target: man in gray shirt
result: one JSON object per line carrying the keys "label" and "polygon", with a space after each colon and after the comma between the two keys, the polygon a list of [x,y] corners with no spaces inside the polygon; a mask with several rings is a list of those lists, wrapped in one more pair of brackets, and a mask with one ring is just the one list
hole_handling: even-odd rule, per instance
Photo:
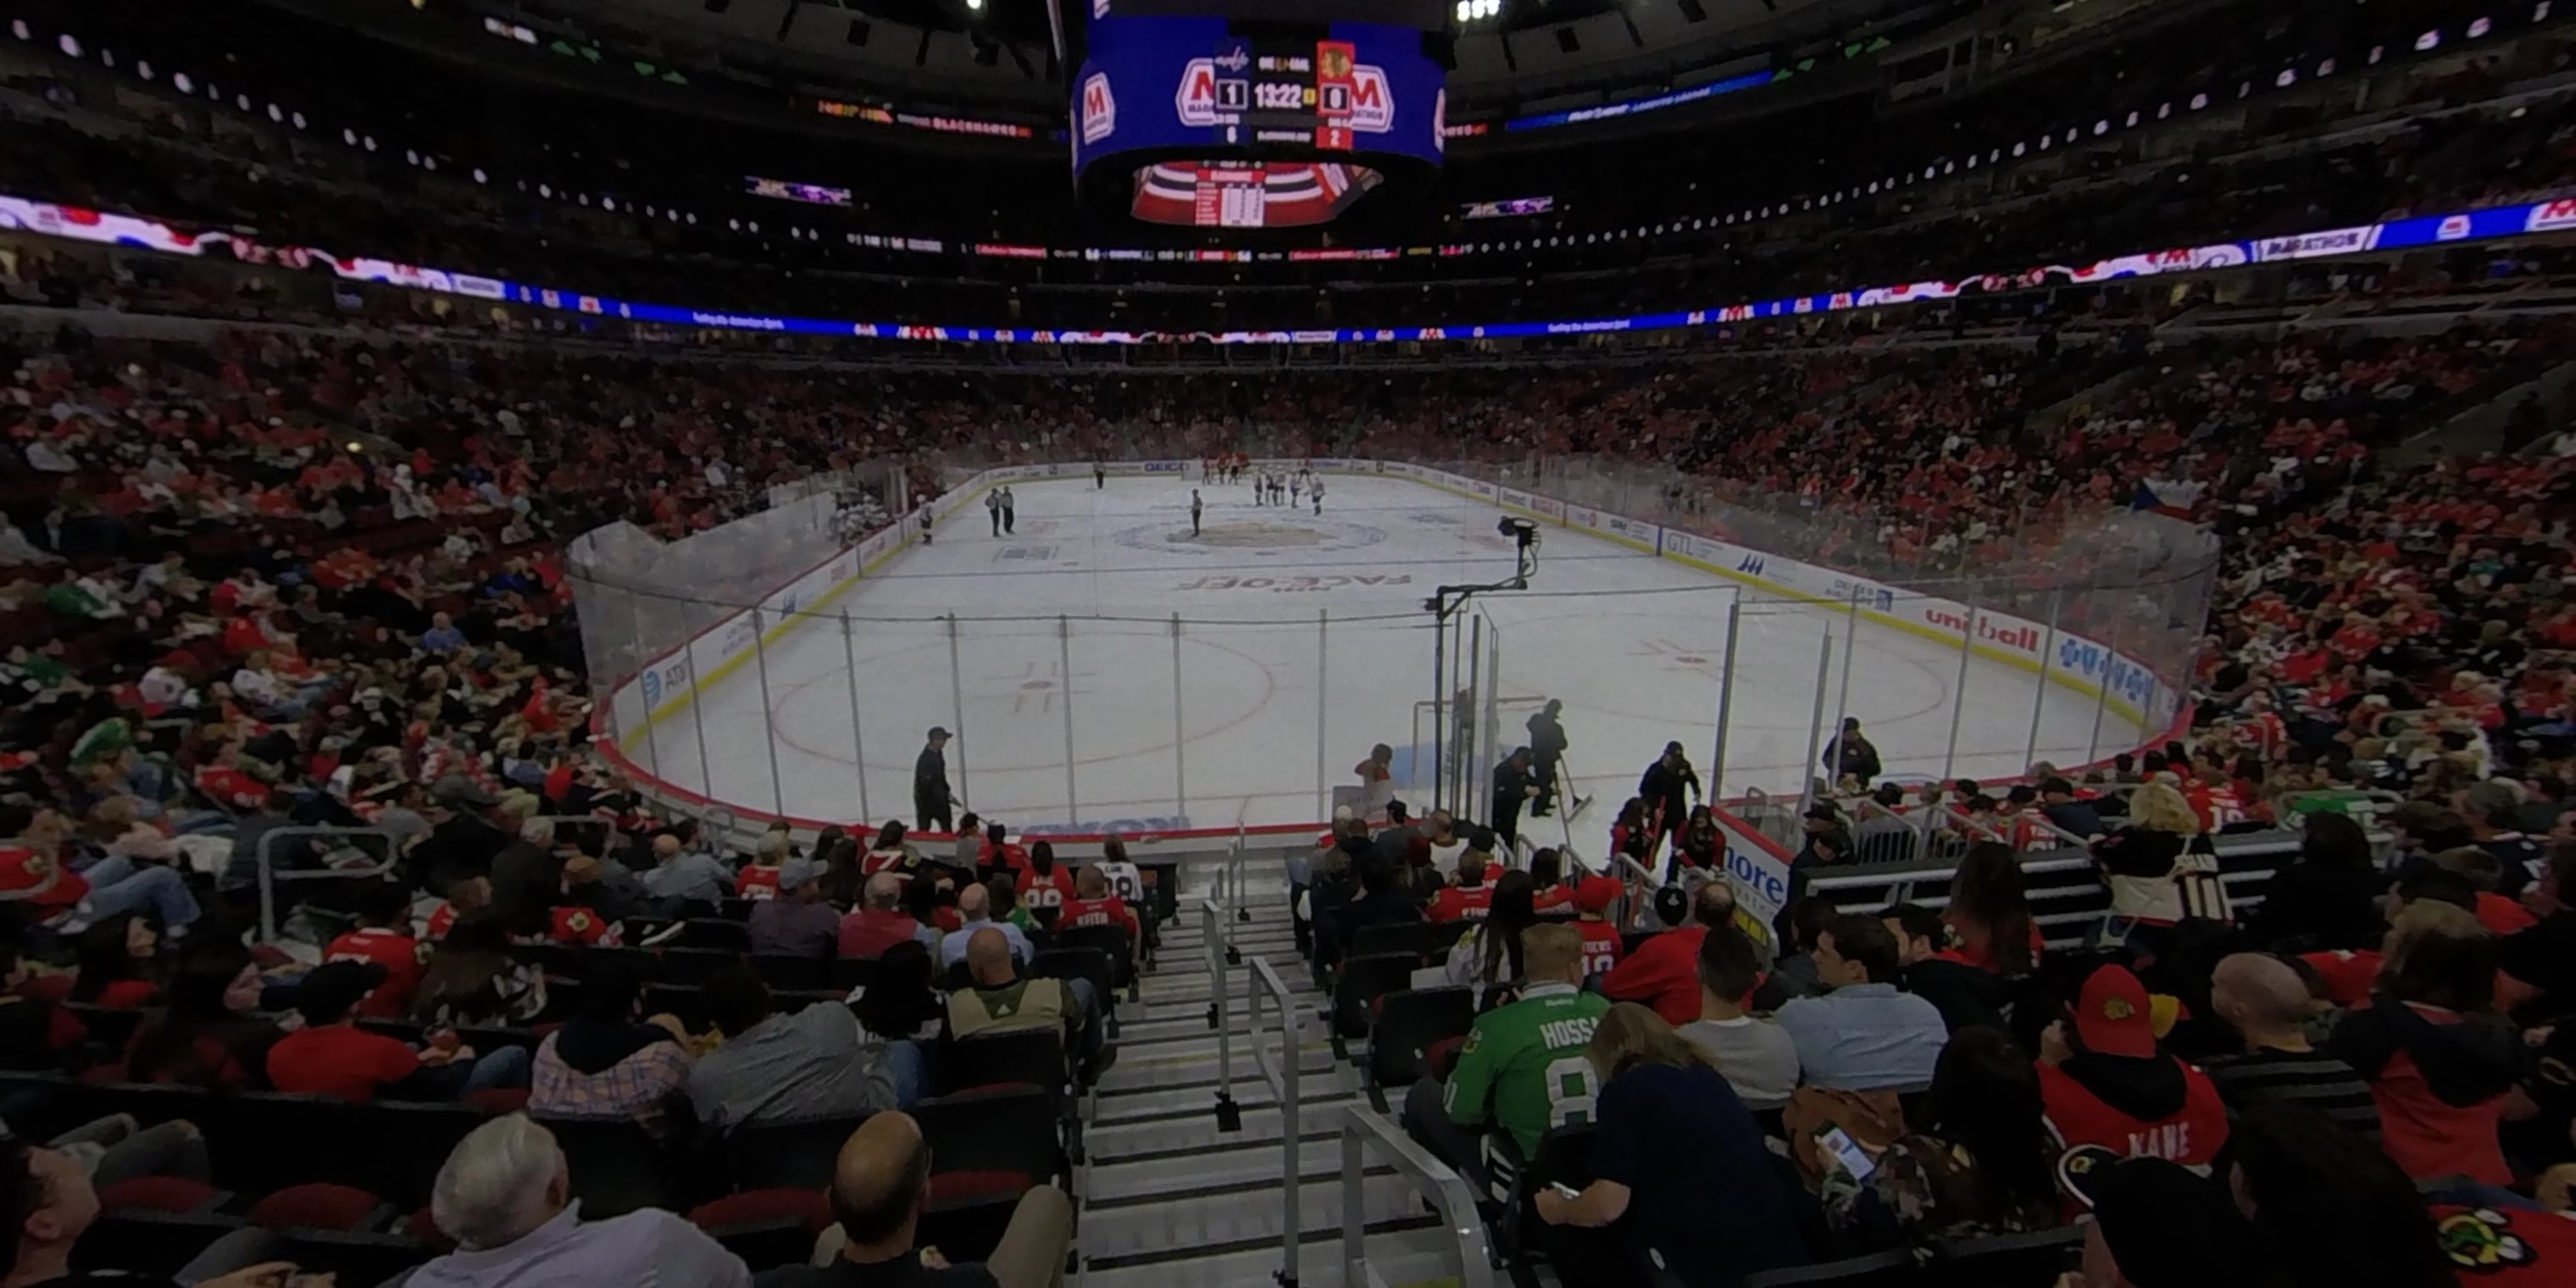
{"label": "man in gray shirt", "polygon": [[998,930],[1009,943],[1011,953],[1017,963],[1025,966],[1034,956],[1033,948],[1023,931],[1016,924],[990,921],[990,894],[981,883],[970,883],[960,890],[957,907],[964,924],[962,928],[946,935],[940,943],[940,964],[943,969],[965,959],[969,940],[977,930],[987,928]]}
{"label": "man in gray shirt", "polygon": [[777,897],[754,904],[748,918],[748,935],[753,953],[776,954],[811,958],[832,956],[836,947],[841,915],[822,900],[820,866],[810,858],[788,859],[779,869],[779,889]]}
{"label": "man in gray shirt", "polygon": [[715,973],[702,989],[707,1009],[726,1044],[695,1061],[684,1087],[700,1123],[719,1128],[850,1117],[897,1106],[882,1044],[865,1042],[857,1019],[846,1006],[822,1001],[795,1013],[776,1013],[768,990],[750,965],[736,965]]}
{"label": "man in gray shirt", "polygon": [[684,850],[679,836],[666,832],[655,836],[652,845],[657,865],[640,877],[644,888],[654,899],[670,903],[698,902],[716,906],[733,893],[734,877],[724,864],[702,850]]}
{"label": "man in gray shirt", "polygon": [[1747,1107],[1756,1111],[1783,1108],[1800,1081],[1801,1066],[1793,1039],[1775,1023],[1747,1015],[1746,1004],[1759,972],[1757,950],[1742,930],[1730,923],[1708,928],[1695,960],[1702,994],[1702,1018],[1679,1028],[1679,1034],[1715,1055],[1720,1071]]}

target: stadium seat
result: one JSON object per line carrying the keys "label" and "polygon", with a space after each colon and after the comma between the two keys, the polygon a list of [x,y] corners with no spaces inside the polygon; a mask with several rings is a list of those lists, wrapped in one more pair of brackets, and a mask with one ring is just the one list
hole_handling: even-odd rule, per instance
{"label": "stadium seat", "polygon": [[1487,1138],[1486,1160],[1494,1191],[1484,1199],[1496,1205],[1490,1225],[1496,1256],[1509,1264],[1546,1252],[1545,1226],[1534,1211],[1535,1194],[1547,1184],[1562,1184],[1579,1190],[1590,1184],[1594,1127],[1586,1124],[1553,1128],[1541,1138],[1536,1158],[1524,1161],[1508,1133],[1494,1133]]}
{"label": "stadium seat", "polygon": [[296,1228],[282,1233],[275,1252],[278,1259],[292,1262],[306,1275],[336,1275],[335,1282],[358,1288],[373,1288],[438,1256],[438,1250],[405,1234],[368,1231],[339,1232]]}
{"label": "stadium seat", "polygon": [[1033,978],[1081,979],[1090,981],[1101,1012],[1100,1018],[1108,1024],[1107,1036],[1113,1040],[1118,1036],[1116,970],[1113,959],[1100,949],[1080,947],[1068,948],[1059,947],[1038,953],[1028,965],[1026,973]]}
{"label": "stadium seat", "polygon": [[673,946],[718,951],[738,956],[750,951],[751,946],[745,913],[745,918],[709,917],[693,917],[686,920],[681,936]]}
{"label": "stadium seat", "polygon": [[749,959],[764,983],[773,990],[823,990],[831,987],[830,964],[825,958],[772,953],[752,955]]}
{"label": "stadium seat", "polygon": [[1385,994],[1408,988],[1421,959],[1417,954],[1401,952],[1348,957],[1341,965],[1333,988],[1333,1036],[1337,1041],[1368,1036],[1373,1003]]}
{"label": "stadium seat", "polygon": [[1415,921],[1365,926],[1355,933],[1349,952],[1352,957],[1408,953],[1417,959],[1417,963],[1428,958],[1433,943],[1433,928],[1429,923]]}
{"label": "stadium seat", "polygon": [[1370,1099],[1384,1111],[1385,1088],[1406,1087],[1430,1073],[1430,1050],[1441,1041],[1464,1037],[1474,1021],[1474,989],[1451,986],[1429,989],[1399,989],[1381,996],[1370,1032],[1368,1062]]}
{"label": "stadium seat", "polygon": [[1055,935],[1053,951],[1092,949],[1104,953],[1112,965],[1114,981],[1117,987],[1133,991],[1136,986],[1133,947],[1125,928],[1116,926],[1085,926],[1067,929]]}
{"label": "stadium seat", "polygon": [[753,1191],[776,1188],[818,1190],[829,1186],[838,1151],[868,1115],[759,1123],[726,1131],[721,1142],[727,1180],[734,1191]]}
{"label": "stadium seat", "polygon": [[657,1143],[639,1123],[623,1116],[612,1118],[542,1117],[538,1120],[553,1133],[566,1156],[573,1197],[581,1200],[585,1217],[598,1219],[651,1207],[673,1208],[674,1189],[666,1173],[666,1161]]}
{"label": "stadium seat", "polygon": [[978,1089],[922,1100],[910,1111],[921,1127],[939,1171],[1016,1171],[1034,1184],[1071,1176],[1059,1139],[1053,1098],[1038,1089],[1002,1086]]}
{"label": "stadium seat", "polygon": [[1075,1081],[1060,1034],[1051,1029],[1030,1029],[953,1039],[944,1043],[940,1057],[941,1081],[945,1096],[987,1087],[1028,1086],[1044,1090],[1050,1098],[1068,1157],[1079,1164],[1082,1157]]}
{"label": "stadium seat", "polygon": [[248,1226],[237,1216],[206,1212],[171,1213],[129,1208],[104,1213],[72,1247],[72,1266],[77,1271],[122,1271],[139,1276],[155,1276],[166,1280],[217,1239]]}
{"label": "stadium seat", "polygon": [[845,993],[853,989],[866,987],[874,981],[878,964],[875,958],[845,958],[835,957],[828,963],[826,980],[827,986]]}
{"label": "stadium seat", "polygon": [[2075,1268],[2084,1237],[2079,1226],[2003,1235],[1935,1245],[1925,1272],[1930,1288],[2052,1288],[2064,1271]]}
{"label": "stadium seat", "polygon": [[271,1192],[254,1203],[246,1215],[250,1223],[272,1230],[303,1229],[342,1232],[369,1230],[381,1224],[394,1210],[371,1192],[334,1183],[309,1183]]}
{"label": "stadium seat", "polygon": [[1745,1277],[1741,1288],[1922,1288],[1924,1281],[1914,1253],[1906,1249],[1893,1250],[1805,1266],[1759,1273]]}
{"label": "stadium seat", "polygon": [[688,1214],[691,1222],[743,1260],[755,1273],[780,1266],[805,1264],[818,1235],[835,1221],[826,1195],[816,1188],[754,1190],[727,1196],[698,1206]]}
{"label": "stadium seat", "polygon": [[668,947],[658,950],[653,978],[661,982],[691,987],[700,986],[720,971],[740,963],[744,956],[744,950],[682,947]]}

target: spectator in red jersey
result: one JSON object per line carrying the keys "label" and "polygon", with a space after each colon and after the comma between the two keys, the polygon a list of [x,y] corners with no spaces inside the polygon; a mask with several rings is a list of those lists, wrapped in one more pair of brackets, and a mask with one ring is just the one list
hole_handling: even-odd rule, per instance
{"label": "spectator in red jersey", "polygon": [[789,833],[774,830],[763,834],[747,862],[736,877],[735,896],[748,900],[765,901],[778,897],[781,888],[779,875],[781,866],[788,861],[792,848]]}
{"label": "spectator in red jersey", "polygon": [[838,934],[838,956],[845,958],[876,958],[897,943],[919,942],[936,954],[940,942],[937,933],[902,907],[906,883],[892,871],[881,871],[868,877],[862,891],[862,906],[841,919]]}
{"label": "spectator in red jersey", "polygon": [[1680,865],[1703,872],[1715,871],[1722,861],[1723,843],[1712,812],[1706,804],[1692,807],[1687,822],[1675,839],[1675,849]]}
{"label": "spectator in red jersey", "polygon": [[[907,841],[905,825],[900,820],[889,820],[880,829],[860,864],[862,874],[869,876],[890,869],[907,881],[921,869],[923,860],[917,848]],[[970,813],[966,818],[971,825],[974,816]]]}
{"label": "spectator in red jersey", "polygon": [[1505,871],[1490,890],[1486,913],[1452,948],[1445,968],[1450,983],[1475,989],[1481,998],[1486,991],[1522,978],[1522,933],[1538,922],[1534,905],[1534,880],[1526,871]]}
{"label": "spectator in red jersey", "polygon": [[333,939],[324,951],[325,961],[355,961],[372,963],[383,968],[383,981],[358,1004],[358,1014],[370,1018],[397,1018],[408,1013],[430,952],[428,946],[408,934],[410,899],[407,889],[393,882],[377,882],[363,889],[358,896],[359,926]]}
{"label": "spectator in red jersey", "polygon": [[64,815],[50,808],[0,805],[0,847],[0,891],[38,891],[26,901],[38,923],[67,933],[83,929],[94,919],[132,912],[148,912],[171,933],[182,933],[200,917],[199,904],[178,872],[165,865],[114,854],[76,871],[70,865],[70,824]]}
{"label": "spectator in red jersey", "polygon": [[[1734,924],[1737,909],[1732,890],[1723,882],[1713,881],[1702,884],[1689,900],[1691,924],[1677,926],[1649,937],[1602,979],[1602,991],[1614,1000],[1635,1001],[1649,1006],[1669,1024],[1685,1025],[1700,1017],[1701,1003],[1697,967],[1698,949],[1710,927]],[[1658,893],[1658,907],[1664,900]]]}
{"label": "spectator in red jersey", "polygon": [[1082,868],[1075,878],[1075,896],[1063,904],[1056,923],[1058,932],[1082,927],[1113,926],[1124,929],[1130,937],[1131,952],[1141,952],[1142,929],[1139,919],[1123,900],[1111,892],[1108,877],[1098,864]]}
{"label": "spectator in red jersey", "polygon": [[247,952],[234,942],[209,941],[190,944],[180,952],[166,991],[166,1006],[148,1016],[134,1035],[126,1060],[126,1080],[148,1083],[174,1083],[221,1091],[255,1090],[266,1087],[266,1053],[283,1035],[276,1025],[253,1016],[260,1006],[264,980]]}
{"label": "spectator in red jersey", "polygon": [[985,835],[986,843],[975,870],[979,877],[988,876],[997,870],[1015,877],[1029,868],[1029,853],[1023,846],[1009,841],[1007,826],[997,820],[986,824]]}
{"label": "spectator in red jersey", "polygon": [[1076,894],[1075,882],[1069,873],[1057,867],[1051,842],[1040,840],[1029,849],[1029,866],[1018,874],[1014,883],[1014,891],[1020,903],[1035,913],[1044,913],[1051,916]]}
{"label": "spectator in red jersey", "polygon": [[489,907],[492,900],[492,885],[488,877],[477,875],[462,875],[448,882],[445,899],[426,917],[421,933],[422,938],[433,942],[445,939],[460,918]]}
{"label": "spectator in red jersey", "polygon": [[484,1089],[526,1087],[529,1075],[528,1048],[513,1045],[479,1056],[460,1045],[451,1030],[416,1050],[398,1040],[356,1028],[358,1002],[382,983],[382,970],[371,963],[340,961],[318,966],[296,986],[296,1006],[306,1026],[280,1040],[267,1052],[270,1082],[281,1092],[329,1095],[356,1103],[369,1103],[381,1093],[398,1099],[452,1100]]}
{"label": "spectator in red jersey", "polygon": [[2368,1079],[2381,1112],[2386,1150],[2407,1173],[2420,1181],[2455,1175],[2501,1187],[2514,1179],[2503,1157],[2498,1123],[2521,1066],[2514,1029],[2492,1010],[2499,955],[2494,937],[2469,913],[2441,901],[2423,898],[2408,906],[2391,929],[2376,987],[2367,1005],[2353,1009],[2336,1027],[2326,1048]]}
{"label": "spectator in red jersey", "polygon": [[2211,1164],[2227,1140],[2227,1113],[2216,1087],[2203,1072],[2158,1049],[2148,992],[2137,976],[2119,965],[2098,967],[2084,982],[2071,1016],[2052,1023],[2043,1035],[2039,1077],[2047,1115],[2070,1161],[2059,1164],[2060,1178],[2085,1170],[2071,1163],[2078,1155],[2093,1159],[2095,1166],[2117,1159],[2152,1157],[2199,1169]]}
{"label": "spectator in red jersey", "polygon": [[1428,919],[1435,925],[1482,920],[1490,913],[1494,890],[1486,884],[1487,856],[1481,851],[1471,847],[1462,852],[1458,858],[1455,884],[1442,888],[1432,898],[1426,911]]}
{"label": "spectator in red jersey", "polygon": [[605,884],[603,865],[595,858],[582,854],[564,864],[561,888],[548,915],[548,936],[555,942],[578,947],[618,946],[623,943],[621,921],[614,915],[616,900]]}
{"label": "spectator in red jersey", "polygon": [[1608,921],[1608,912],[1625,888],[1616,877],[1602,875],[1585,877],[1570,887],[1558,887],[1570,891],[1569,902],[1576,912],[1575,925],[1582,937],[1587,976],[1608,976],[1624,955],[1624,940],[1619,928]]}
{"label": "spectator in red jersey", "polygon": [[160,937],[146,916],[125,914],[97,922],[79,938],[78,969],[67,1000],[111,1010],[136,1010],[158,999],[161,989],[154,977]]}

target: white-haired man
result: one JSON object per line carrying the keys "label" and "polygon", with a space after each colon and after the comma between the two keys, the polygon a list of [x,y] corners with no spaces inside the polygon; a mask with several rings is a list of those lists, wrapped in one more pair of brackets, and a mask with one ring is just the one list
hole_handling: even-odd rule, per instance
{"label": "white-haired man", "polygon": [[568,1162],[550,1132],[524,1115],[514,1114],[490,1121],[469,1134],[450,1155],[435,1178],[430,1211],[439,1230],[458,1242],[458,1250],[425,1264],[403,1281],[405,1288],[580,1288],[747,1288],[752,1279],[743,1261],[675,1213],[650,1208],[595,1222],[580,1221],[578,1204],[570,1199]]}

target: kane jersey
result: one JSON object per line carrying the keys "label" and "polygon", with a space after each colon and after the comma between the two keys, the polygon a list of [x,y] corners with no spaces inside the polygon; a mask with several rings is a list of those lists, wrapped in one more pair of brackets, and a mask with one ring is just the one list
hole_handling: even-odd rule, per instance
{"label": "kane jersey", "polygon": [[1444,1089],[1444,1108],[1453,1122],[1468,1127],[1489,1122],[1511,1134],[1524,1159],[1535,1158],[1541,1137],[1553,1127],[1590,1123],[1598,1077],[1583,1052],[1611,1002],[1602,995],[1577,991],[1572,985],[1557,983],[1530,986],[1520,999],[1476,1018]]}

